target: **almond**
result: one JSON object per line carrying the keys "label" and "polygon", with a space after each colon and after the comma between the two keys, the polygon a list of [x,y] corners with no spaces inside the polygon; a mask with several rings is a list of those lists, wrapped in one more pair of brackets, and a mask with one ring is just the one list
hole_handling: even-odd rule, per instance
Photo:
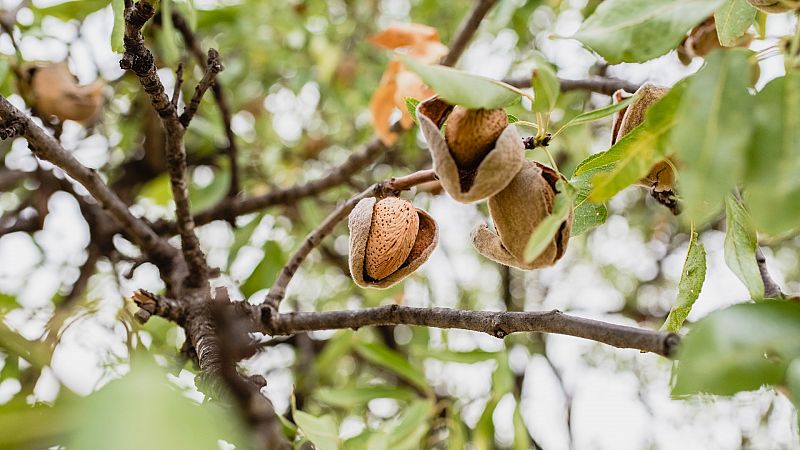
{"label": "almond", "polygon": [[414,245],[419,228],[419,217],[416,210],[410,202],[396,197],[387,197],[377,202],[374,207],[366,250],[365,273],[372,279],[381,280],[399,269],[409,256]]}
{"label": "almond", "polygon": [[61,121],[72,120],[86,124],[95,121],[104,103],[103,91],[106,83],[101,80],[97,80],[87,85],[79,85],[69,69],[66,63],[48,63],[35,68],[32,72],[31,87],[34,97],[35,107],[39,115],[45,118],[55,116]]}
{"label": "almond", "polygon": [[502,109],[468,109],[461,106],[456,106],[446,121],[445,138],[453,157],[460,168],[465,169],[471,169],[477,167],[487,154],[493,149],[498,138],[508,125],[507,113]]}

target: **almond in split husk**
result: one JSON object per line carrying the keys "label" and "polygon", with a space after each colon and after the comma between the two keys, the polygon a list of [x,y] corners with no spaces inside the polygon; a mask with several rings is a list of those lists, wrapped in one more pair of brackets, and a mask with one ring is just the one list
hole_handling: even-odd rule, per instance
{"label": "almond in split husk", "polygon": [[800,1],[794,0],[747,0],[754,7],[762,11],[769,13],[781,13],[800,9]]}
{"label": "almond in split husk", "polygon": [[97,80],[87,85],[79,85],[77,81],[65,62],[59,63],[46,63],[35,66],[30,69],[30,83],[35,110],[42,118],[57,117],[60,121],[71,120],[87,125],[96,121],[102,108],[104,101],[103,91],[106,83],[102,80]]}
{"label": "almond in split husk", "polygon": [[379,200],[372,197],[361,200],[349,215],[350,243],[349,268],[353,279],[357,285],[367,288],[387,288],[395,284],[412,273],[424,263],[435,248],[438,240],[438,228],[433,218],[424,211],[413,207],[411,202],[395,197],[388,197]]}
{"label": "almond in split husk", "polygon": [[494,224],[494,232],[485,223],[477,227],[472,234],[473,245],[480,254],[500,264],[526,270],[530,270],[554,265],[563,255],[566,250],[571,230],[573,216],[571,212],[545,250],[534,261],[526,262],[524,256],[525,249],[531,235],[541,222],[552,213],[557,192],[555,187],[558,180],[564,178],[551,168],[536,162],[525,160],[523,167],[506,188],[488,200],[488,204],[491,217]]}
{"label": "almond in split husk", "polygon": [[[433,97],[417,105],[417,117],[423,134],[428,144],[433,161],[433,167],[445,191],[454,199],[463,203],[471,203],[485,199],[499,192],[508,185],[522,166],[525,151],[523,143],[514,125],[508,125],[506,112],[502,109],[482,110],[472,110],[449,104],[438,97]],[[443,124],[446,126],[444,136],[440,130]]]}
{"label": "almond in split husk", "polygon": [[[669,92],[668,88],[657,86],[646,82],[636,92],[638,99],[624,109],[615,114],[612,133],[612,145],[630,132],[644,121],[647,110]],[[675,174],[673,162],[669,160],[663,160],[653,166],[647,176],[640,180],[637,184],[653,189],[656,193],[673,191],[675,183]],[[619,90],[613,94],[613,102],[617,103],[633,95],[623,90]]]}

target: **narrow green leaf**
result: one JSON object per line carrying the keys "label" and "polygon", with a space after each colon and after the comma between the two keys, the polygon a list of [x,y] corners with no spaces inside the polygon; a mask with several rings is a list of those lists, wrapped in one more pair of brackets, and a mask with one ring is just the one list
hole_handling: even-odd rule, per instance
{"label": "narrow green leaf", "polygon": [[172,20],[172,0],[160,0],[162,24],[162,29],[158,39],[162,47],[163,57],[167,62],[172,63],[177,62],[179,58],[180,52],[177,45],[176,40],[177,35]]}
{"label": "narrow green leaf", "polygon": [[536,65],[532,75],[532,85],[534,92],[533,111],[541,113],[548,113],[555,108],[560,92],[560,83],[552,66],[541,53],[534,51],[532,57]]}
{"label": "narrow green leaf", "polygon": [[124,34],[124,0],[111,0],[111,2],[114,18],[113,26],[111,36],[111,47],[114,52],[120,53],[124,52],[123,38]]}
{"label": "narrow green leaf", "polygon": [[720,43],[724,46],[729,47],[734,46],[738,38],[741,37],[754,22],[757,10],[749,4],[747,0],[726,0],[723,4],[714,14],[716,28]]}
{"label": "narrow green leaf", "polygon": [[746,118],[754,123],[754,132],[748,149],[746,183],[744,194],[745,203],[752,216],[753,223],[757,229],[775,235],[784,234],[800,227],[800,144],[800,72],[790,72],[785,76],[771,81],[756,97],[755,112]]}
{"label": "narrow green leaf", "polygon": [[586,160],[574,172],[579,175],[589,170],[611,165],[606,173],[598,172],[592,179],[592,190],[589,195],[589,201],[597,203],[606,201],[623,189],[638,181],[648,174],[652,166],[672,153],[668,137],[671,130],[678,120],[676,111],[684,94],[686,83],[682,82],[673,87],[668,94],[649,108],[643,122],[606,151]]}
{"label": "narrow green leaf", "polygon": [[746,286],[752,299],[763,299],[765,290],[756,259],[757,237],[749,215],[742,205],[730,194],[726,199],[726,232],[724,244],[724,254],[726,264]]}
{"label": "narrow green leaf", "polygon": [[575,176],[570,180],[570,184],[576,188],[577,192],[574,203],[573,218],[571,233],[571,237],[578,236],[587,232],[601,225],[606,222],[608,215],[607,207],[602,203],[599,204],[588,201],[587,197],[591,191],[591,180],[595,174],[610,170],[611,166],[607,165],[584,171],[579,175]]}
{"label": "narrow green leaf", "polygon": [[428,392],[431,389],[423,373],[419,368],[412,365],[405,356],[379,343],[357,341],[355,347],[356,352],[363,358],[372,363],[383,367],[392,371],[401,377],[418,387],[424,392]]}
{"label": "narrow green leaf", "polygon": [[492,396],[488,401],[478,421],[475,426],[473,436],[472,442],[476,450],[495,450],[494,439],[495,430],[493,420],[493,414],[499,399]]}
{"label": "narrow green leaf", "polygon": [[531,439],[521,413],[519,402],[518,401],[514,411],[513,419],[514,433],[513,450],[527,450],[531,448]]}
{"label": "narrow green leaf", "polygon": [[679,348],[676,382],[671,393],[677,396],[705,393],[724,395],[732,395],[738,392],[757,389],[764,385],[774,385],[783,382],[789,362],[800,356],[800,304],[783,301],[769,300],[763,302],[740,304],[714,312],[694,325],[687,337],[683,339]]}
{"label": "narrow green leaf", "polygon": [[511,124],[515,123],[519,121],[518,117],[512,114],[507,114],[508,123]]}
{"label": "narrow green leaf", "polygon": [[751,66],[748,60],[752,52],[742,49],[729,49],[714,51],[706,60],[706,66],[690,79],[676,116],[678,120],[671,135],[671,143],[682,163],[679,184],[679,188],[685,204],[684,217],[699,225],[705,223],[721,209],[724,198],[741,178],[745,165],[745,153],[750,142],[752,123],[751,116],[742,112],[752,110],[753,97],[747,92],[751,79]]}
{"label": "narrow green leaf", "polygon": [[706,275],[706,254],[703,244],[696,241],[698,237],[696,232],[692,231],[687,253],[678,287],[678,292],[675,304],[671,309],[667,319],[660,329],[663,331],[678,332],[681,328],[686,318],[690,312],[701,291]]}
{"label": "narrow green leaf", "polygon": [[591,122],[611,115],[625,108],[636,100],[638,96],[634,95],[614,104],[594,110],[582,113],[576,116],[563,125],[561,129],[566,129],[566,128]]}
{"label": "narrow green leaf", "polygon": [[247,224],[240,226],[234,230],[234,240],[229,250],[228,254],[227,267],[230,268],[237,256],[240,249],[244,246],[249,243],[252,236],[259,224],[260,224],[263,217],[263,212],[254,217]]}
{"label": "narrow green leaf", "polygon": [[247,298],[259,290],[269,288],[274,282],[278,274],[285,263],[286,258],[282,250],[276,241],[268,240],[264,246],[264,256],[248,278],[240,287],[242,294]]}
{"label": "narrow green leaf", "polygon": [[47,7],[38,7],[34,6],[31,8],[37,16],[51,16],[59,19],[63,21],[77,20],[81,20],[90,14],[99,10],[105,7],[109,4],[110,0],[73,0],[60,3]]}
{"label": "narrow green leaf", "polygon": [[545,250],[559,230],[562,224],[568,217],[572,210],[575,191],[569,184],[559,180],[556,185],[559,192],[556,196],[552,212],[543,220],[538,225],[531,235],[525,248],[524,257],[526,261],[533,261]]}
{"label": "narrow green leaf", "polygon": [[449,103],[455,104],[474,109],[493,109],[508,106],[517,102],[523,93],[512,86],[496,80],[468,73],[455,69],[443,66],[422,64],[411,58],[403,57],[403,62],[408,69],[418,74],[429,87]]}
{"label": "narrow green leaf", "polygon": [[415,124],[417,123],[416,112],[417,107],[420,102],[421,101],[417,99],[412,97],[407,97],[403,100],[405,100],[405,105],[408,112]]}
{"label": "narrow green leaf", "polygon": [[446,362],[452,362],[470,364],[491,360],[497,358],[497,352],[492,352],[480,350],[476,350],[461,352],[446,350],[426,350],[415,352],[415,355],[424,358],[431,358]]}
{"label": "narrow green leaf", "polygon": [[389,424],[382,430],[382,436],[377,436],[370,439],[369,449],[385,448],[388,450],[413,450],[422,448],[421,442],[427,433],[430,427],[430,419],[433,415],[435,406],[430,400],[418,400],[405,408],[397,421]]}
{"label": "narrow green leaf", "polygon": [[[786,375],[786,385],[788,388],[791,400],[795,406],[796,410],[800,410],[800,358],[796,358],[790,363]],[[800,425],[800,417],[798,417],[798,425]]]}
{"label": "narrow green leaf", "polygon": [[404,401],[409,401],[419,397],[414,391],[395,386],[387,385],[373,385],[369,386],[348,388],[322,388],[317,391],[314,396],[319,401],[342,408],[350,409],[361,406],[371,400],[378,398],[387,398]]}
{"label": "narrow green leaf", "polygon": [[311,441],[318,450],[339,450],[341,447],[338,431],[338,427],[334,418],[330,415],[325,415],[317,417],[302,411],[297,410],[293,412],[293,418],[300,429],[309,441]]}
{"label": "narrow green leaf", "polygon": [[679,44],[689,30],[714,12],[723,0],[606,0],[599,5],[591,16],[585,21],[573,37],[601,55],[611,64],[623,62],[642,62],[665,54]]}
{"label": "narrow green leaf", "polygon": [[453,450],[462,450],[467,448],[468,436],[468,429],[462,420],[458,411],[451,405],[447,410],[447,425],[448,431],[447,448]]}

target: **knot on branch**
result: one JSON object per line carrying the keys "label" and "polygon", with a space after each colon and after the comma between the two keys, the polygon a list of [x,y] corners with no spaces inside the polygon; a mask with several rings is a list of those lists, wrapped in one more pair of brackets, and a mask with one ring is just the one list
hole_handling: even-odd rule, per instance
{"label": "knot on branch", "polygon": [[208,51],[207,66],[209,71],[215,74],[222,72],[225,69],[221,62],[219,53],[215,48],[210,48]]}
{"label": "knot on branch", "polygon": [[152,68],[154,68],[154,58],[151,52],[142,46],[140,46],[136,39],[124,37],[125,48],[130,49],[134,49],[138,50],[134,52],[128,51],[125,52],[119,64],[121,69],[133,71],[138,76],[142,77],[147,75]]}
{"label": "knot on branch", "polygon": [[681,341],[681,337],[675,333],[670,333],[664,338],[663,345],[663,355],[667,357],[673,357]]}
{"label": "knot on branch", "polygon": [[140,31],[149,19],[151,19],[155,14],[155,8],[150,2],[144,1],[139,1],[132,7],[127,9],[125,13],[125,21],[131,26]]}
{"label": "knot on branch", "polygon": [[12,117],[5,121],[0,127],[0,140],[8,139],[14,137],[21,136],[25,130],[24,123],[21,121]]}

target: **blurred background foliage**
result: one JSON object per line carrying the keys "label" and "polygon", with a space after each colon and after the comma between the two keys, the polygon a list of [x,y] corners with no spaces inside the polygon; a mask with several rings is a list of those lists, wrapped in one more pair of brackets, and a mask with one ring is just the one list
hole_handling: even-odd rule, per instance
{"label": "blurred background foliage", "polygon": [[[320,448],[468,448],[533,448],[558,449],[575,448],[797,448],[796,414],[787,400],[768,388],[728,398],[669,399],[670,361],[562,336],[514,335],[501,340],[468,332],[400,326],[296,335],[287,339],[266,339],[258,355],[242,363],[242,371],[267,378],[265,392],[284,415],[287,434],[300,432]],[[126,296],[135,289],[163,290],[154,265],[139,262],[136,248],[119,236],[98,256],[91,257],[88,226],[70,195],[55,194],[35,178],[25,177],[0,191],[0,209],[4,214],[45,202],[37,228],[0,237],[0,348],[0,448],[40,448],[62,444],[69,448],[157,448],[246,448],[233,411],[204,397],[194,386],[195,368],[182,353],[183,330],[157,317],[141,327],[131,318],[134,308]],[[232,112],[245,193],[254,195],[318,178],[374,136],[368,106],[391,54],[368,43],[367,38],[395,21],[433,25],[447,44],[471,6],[471,2],[407,1],[365,1],[161,0],[161,8],[177,10],[196,33],[200,47],[219,49],[226,70],[219,75]],[[440,248],[423,269],[402,284],[381,292],[358,289],[347,276],[347,229],[343,224],[301,270],[284,303],[296,310],[347,309],[392,303],[494,310],[560,309],[619,323],[658,329],[672,306],[690,231],[642,189],[630,188],[610,201],[608,223],[571,241],[568,255],[554,268],[526,273],[500,267],[478,256],[469,245],[469,229],[486,220],[485,206],[460,206],[435,192],[417,191],[413,202],[431,212],[442,228]],[[5,33],[0,40],[0,92],[7,96],[26,95],[18,73],[30,62],[66,60],[83,84],[102,77],[108,84],[102,119],[88,128],[64,122],[60,139],[80,160],[106,177],[137,213],[152,219],[173,217],[169,181],[159,142],[160,125],[135,77],[120,70],[109,41],[115,18],[109,1],[35,2],[19,11],[11,27],[19,52]],[[260,300],[292,250],[335,204],[370,183],[430,166],[429,155],[416,131],[403,134],[395,147],[345,184],[315,197],[241,217],[234,226],[220,220],[204,226],[199,233],[211,264],[223,269],[219,282],[244,299]],[[684,69],[674,52],[642,68],[627,64],[609,68],[573,42],[549,39],[554,34],[569,35],[600,1],[501,1],[483,23],[460,66],[495,78],[529,75],[533,49],[540,49],[568,79],[608,73],[637,83],[651,79],[668,85],[701,65],[699,59]],[[213,98],[207,94],[186,138],[192,178],[191,197],[196,212],[210,207],[225,196],[230,178],[223,125]],[[721,220],[699,234],[709,253],[709,275],[690,322],[728,304],[749,298],[742,284],[724,267]],[[183,61],[186,95],[203,74],[170,19],[160,15],[144,29],[168,91],[173,88],[177,64]],[[609,148],[609,118],[566,130],[549,148],[567,175],[589,154]],[[777,278],[790,293],[800,290],[799,239],[776,238],[765,251]],[[610,102],[609,97],[574,90],[561,96],[552,117],[557,124]],[[51,167],[35,161],[22,142],[3,141],[0,146],[6,169],[31,173]],[[91,263],[85,287],[63,308],[87,261]],[[516,105],[508,112],[530,119],[528,110]],[[2,6],[11,11],[17,2],[7,1]]]}

